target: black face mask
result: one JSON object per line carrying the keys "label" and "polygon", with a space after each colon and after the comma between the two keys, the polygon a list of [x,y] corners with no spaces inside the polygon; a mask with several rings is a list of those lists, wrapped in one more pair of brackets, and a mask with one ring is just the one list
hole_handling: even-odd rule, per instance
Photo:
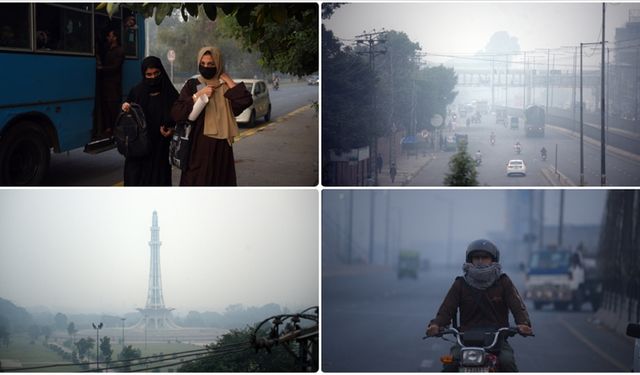
{"label": "black face mask", "polygon": [[146,85],[149,89],[152,92],[156,92],[160,90],[161,88],[161,81],[160,77],[155,77],[157,78],[145,78],[144,80]]}
{"label": "black face mask", "polygon": [[217,68],[215,67],[208,67],[200,66],[199,69],[200,74],[206,79],[211,79],[215,76],[217,72]]}

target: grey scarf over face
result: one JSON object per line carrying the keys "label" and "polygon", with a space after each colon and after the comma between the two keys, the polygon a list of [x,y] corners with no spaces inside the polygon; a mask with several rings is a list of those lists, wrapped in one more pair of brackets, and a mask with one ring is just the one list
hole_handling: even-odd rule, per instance
{"label": "grey scarf over face", "polygon": [[484,290],[493,285],[502,273],[500,263],[493,263],[490,265],[482,265],[476,266],[471,263],[465,263],[462,268],[464,273],[464,278],[468,284],[478,289]]}

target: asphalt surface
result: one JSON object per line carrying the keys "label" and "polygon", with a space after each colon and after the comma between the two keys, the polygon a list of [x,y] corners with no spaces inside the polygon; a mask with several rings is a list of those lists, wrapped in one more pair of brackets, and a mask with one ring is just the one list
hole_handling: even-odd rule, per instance
{"label": "asphalt surface", "polygon": [[[468,152],[473,156],[479,149],[483,155],[481,164],[477,169],[480,186],[543,186],[552,184],[543,172],[557,171],[568,178],[571,184],[580,185],[580,156],[579,139],[568,131],[548,125],[544,137],[525,137],[521,118],[519,129],[511,129],[495,123],[494,115],[485,115],[481,124],[474,124],[469,127],[461,126],[446,134],[467,134],[469,143]],[[640,162],[633,158],[622,156],[613,152],[606,152],[606,173],[609,186],[640,186]],[[408,185],[415,186],[442,186],[444,177],[449,171],[449,159],[455,152],[437,151],[439,152],[428,152],[424,160],[424,167],[412,177]],[[584,142],[584,178],[586,186],[600,186],[600,147],[592,142]],[[523,159],[527,168],[527,176],[506,176],[506,164],[511,159]],[[516,154],[513,147],[517,140],[522,144],[522,154]],[[546,161],[541,160],[540,150],[543,146],[547,149],[548,157]],[[492,146],[489,141],[491,130],[496,133],[496,143]]]}
{"label": "asphalt surface", "polygon": [[[356,272],[333,273],[331,266],[324,265],[323,269],[322,290],[322,370],[328,372],[436,372],[441,370],[440,356],[447,354],[451,345],[439,338],[422,339],[427,324],[435,315],[439,306],[455,277],[462,273],[458,268],[435,267],[420,274],[418,280],[406,279],[399,280],[390,269],[361,269]],[[509,340],[514,349],[520,372],[628,372],[632,365],[633,341],[593,322],[589,304],[584,304],[582,312],[557,312],[546,308],[536,312],[528,302],[528,309],[536,337],[526,337],[516,336]],[[516,271],[506,271],[523,294],[523,274]]]}

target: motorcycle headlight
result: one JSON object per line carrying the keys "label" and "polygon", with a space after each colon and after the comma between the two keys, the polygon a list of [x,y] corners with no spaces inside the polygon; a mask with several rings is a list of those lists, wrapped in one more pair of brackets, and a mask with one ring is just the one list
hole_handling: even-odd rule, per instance
{"label": "motorcycle headlight", "polygon": [[484,351],[481,349],[462,349],[461,353],[462,355],[462,359],[461,364],[464,366],[479,366],[483,364],[484,360]]}

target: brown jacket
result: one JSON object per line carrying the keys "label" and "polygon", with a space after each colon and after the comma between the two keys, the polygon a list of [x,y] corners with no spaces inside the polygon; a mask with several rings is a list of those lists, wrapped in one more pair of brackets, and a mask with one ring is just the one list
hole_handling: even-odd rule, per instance
{"label": "brown jacket", "polygon": [[[465,331],[474,327],[486,326],[509,327],[509,309],[512,313],[516,323],[531,326],[530,320],[525,306],[515,286],[506,274],[502,274],[494,284],[485,290],[476,289],[467,284],[463,277],[457,277],[439,309],[435,319],[431,320],[431,324],[436,324],[441,327],[448,326],[456,317],[458,309],[460,310],[460,330]],[[479,305],[484,304],[484,308]]]}

